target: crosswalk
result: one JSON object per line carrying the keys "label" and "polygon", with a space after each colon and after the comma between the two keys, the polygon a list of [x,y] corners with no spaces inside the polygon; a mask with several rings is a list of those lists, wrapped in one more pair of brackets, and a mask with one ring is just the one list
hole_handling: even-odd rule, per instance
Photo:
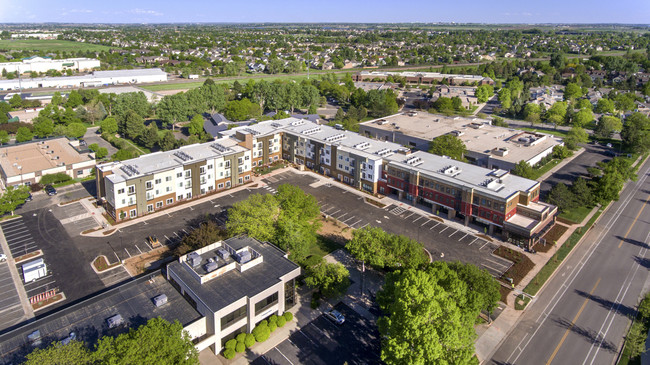
{"label": "crosswalk", "polygon": [[407,210],[401,207],[396,207],[392,209],[389,212],[394,215],[398,216],[400,215],[406,211]]}

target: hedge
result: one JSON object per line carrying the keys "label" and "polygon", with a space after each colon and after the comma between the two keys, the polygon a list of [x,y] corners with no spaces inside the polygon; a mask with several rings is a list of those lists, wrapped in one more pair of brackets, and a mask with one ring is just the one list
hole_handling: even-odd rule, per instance
{"label": "hedge", "polygon": [[236,354],[234,349],[225,349],[223,353],[223,355],[226,359],[230,359],[234,358]]}
{"label": "hedge", "polygon": [[245,346],[248,348],[252,347],[255,343],[256,342],[255,337],[254,335],[249,333],[250,334],[246,334],[244,341]]}
{"label": "hedge", "polygon": [[269,323],[268,327],[270,331],[270,332],[274,332],[277,328],[277,322],[273,322]]}
{"label": "hedge", "polygon": [[283,327],[286,323],[287,322],[284,316],[282,316],[278,318],[277,322],[277,326],[279,327]]}
{"label": "hedge", "polygon": [[232,349],[234,350],[236,346],[237,342],[235,339],[230,339],[232,340],[227,341],[224,347],[227,349]]}
{"label": "hedge", "polygon": [[290,312],[285,312],[283,315],[283,316],[286,320],[288,322],[292,320],[293,318],[293,314]]}
{"label": "hedge", "polygon": [[242,333],[238,334],[235,338],[237,342],[244,342],[245,336],[246,338],[246,333]]}
{"label": "hedge", "polygon": [[252,332],[257,342],[262,342],[266,340],[270,337],[271,332],[268,325],[266,324],[262,324],[261,322],[261,324],[255,327]]}
{"label": "hedge", "polygon": [[237,353],[241,353],[245,351],[246,348],[243,342],[237,342],[236,345],[235,350]]}
{"label": "hedge", "polygon": [[40,180],[40,183],[46,185],[51,184],[55,184],[72,180],[72,178],[68,175],[64,173],[57,173],[53,174],[47,174],[42,176]]}

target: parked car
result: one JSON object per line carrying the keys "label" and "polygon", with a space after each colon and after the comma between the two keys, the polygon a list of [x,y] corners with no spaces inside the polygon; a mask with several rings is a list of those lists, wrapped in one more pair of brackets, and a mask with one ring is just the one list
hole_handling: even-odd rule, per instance
{"label": "parked car", "polygon": [[80,140],[80,142],[79,142],[81,146],[87,146],[87,142],[84,140]]}
{"label": "parked car", "polygon": [[25,200],[25,202],[28,202],[33,200],[33,198],[31,194],[31,192]]}
{"label": "parked car", "polygon": [[3,262],[7,260],[7,256],[4,254],[0,254],[0,262]]}
{"label": "parked car", "polygon": [[333,309],[325,313],[325,317],[337,324],[342,325],[345,321],[345,317],[338,311]]}
{"label": "parked car", "polygon": [[46,193],[50,196],[56,195],[57,193],[56,189],[51,185],[46,185],[44,189]]}

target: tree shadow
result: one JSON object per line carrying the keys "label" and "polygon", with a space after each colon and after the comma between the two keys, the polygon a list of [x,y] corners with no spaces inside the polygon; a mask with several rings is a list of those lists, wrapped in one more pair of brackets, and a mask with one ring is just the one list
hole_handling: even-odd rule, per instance
{"label": "tree shadow", "polygon": [[628,317],[636,315],[636,309],[628,306],[621,303],[612,302],[611,300],[579,290],[575,290],[576,293],[581,296],[589,299],[594,302],[598,304],[602,307],[608,310],[615,306],[617,306],[620,313]]}
{"label": "tree shadow", "polygon": [[619,236],[616,236],[617,239],[621,240],[626,243],[628,243],[641,248],[648,248],[648,245],[643,242],[633,239],[623,237]]}
{"label": "tree shadow", "polygon": [[554,319],[554,322],[560,326],[568,329],[572,332],[577,334],[583,337],[591,344],[598,344],[603,349],[610,352],[617,353],[617,347],[610,341],[601,338],[601,337],[596,331],[584,328],[577,325],[573,324],[569,321],[561,318],[562,319]]}
{"label": "tree shadow", "polygon": [[634,259],[639,265],[647,269],[650,269],[650,259],[643,257],[635,256]]}
{"label": "tree shadow", "polygon": [[97,196],[97,186],[95,180],[93,179],[94,180],[89,180],[81,182],[82,187],[87,191],[89,195],[96,198]]}

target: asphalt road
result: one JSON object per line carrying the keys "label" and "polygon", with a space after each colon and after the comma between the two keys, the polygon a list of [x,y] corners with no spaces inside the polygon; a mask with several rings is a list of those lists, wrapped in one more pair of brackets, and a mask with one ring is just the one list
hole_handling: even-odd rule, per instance
{"label": "asphalt road", "polygon": [[631,317],[635,315],[641,294],[650,287],[648,245],[650,238],[650,221],[647,208],[650,197],[650,162],[640,168],[638,181],[629,183],[624,189],[618,202],[613,203],[579,245],[529,306],[518,324],[500,346],[491,360],[490,364],[613,364],[621,349]]}

